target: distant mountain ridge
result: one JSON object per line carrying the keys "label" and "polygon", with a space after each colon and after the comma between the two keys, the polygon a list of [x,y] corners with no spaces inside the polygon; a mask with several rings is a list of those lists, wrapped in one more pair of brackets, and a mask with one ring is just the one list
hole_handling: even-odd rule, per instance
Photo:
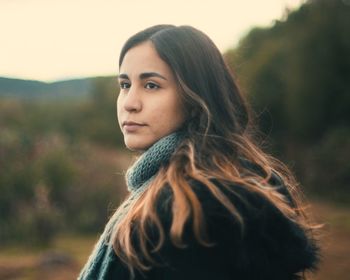
{"label": "distant mountain ridge", "polygon": [[[55,100],[79,100],[89,98],[93,89],[96,79],[101,77],[96,77],[77,79],[66,80],[49,83],[33,80],[28,80],[13,78],[8,78],[0,77],[0,97],[14,98],[26,100],[48,100],[46,101]],[[113,77],[103,77],[108,79]]]}

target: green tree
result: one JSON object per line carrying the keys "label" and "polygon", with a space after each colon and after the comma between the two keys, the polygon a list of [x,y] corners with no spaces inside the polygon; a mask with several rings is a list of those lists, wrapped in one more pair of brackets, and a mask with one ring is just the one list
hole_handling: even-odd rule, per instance
{"label": "green tree", "polygon": [[[258,114],[261,129],[272,138],[278,153],[284,155],[295,163],[294,169],[303,181],[308,183],[310,187],[319,185],[323,182],[338,182],[334,187],[343,195],[347,185],[344,174],[350,173],[348,166],[342,162],[334,159],[341,154],[348,154],[350,147],[343,142],[349,140],[348,133],[337,133],[350,125],[350,5],[349,1],[335,0],[316,0],[306,2],[298,10],[289,12],[283,20],[277,21],[271,28],[255,28],[241,40],[237,48],[229,50],[225,55],[227,61],[236,72],[239,82],[248,96]],[[327,156],[329,161],[337,165],[339,172],[328,173]],[[338,145],[344,149],[331,151]],[[321,163],[311,159],[320,158]],[[328,188],[322,187],[326,194]],[[312,175],[310,169],[317,173]]]}

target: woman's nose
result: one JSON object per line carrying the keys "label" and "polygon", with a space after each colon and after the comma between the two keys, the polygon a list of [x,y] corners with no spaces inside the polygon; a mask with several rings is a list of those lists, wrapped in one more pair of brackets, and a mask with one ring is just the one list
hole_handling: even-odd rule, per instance
{"label": "woman's nose", "polygon": [[137,112],[141,110],[142,108],[142,104],[141,99],[136,87],[130,87],[128,92],[125,98],[124,103],[124,109],[129,112],[133,111]]}

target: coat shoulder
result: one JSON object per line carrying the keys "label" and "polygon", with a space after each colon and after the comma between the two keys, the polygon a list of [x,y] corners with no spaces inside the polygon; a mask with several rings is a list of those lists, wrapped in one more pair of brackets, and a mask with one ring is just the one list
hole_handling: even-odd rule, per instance
{"label": "coat shoulder", "polygon": [[[228,277],[246,277],[240,279],[260,279],[261,275],[265,275],[266,279],[297,279],[297,274],[306,270],[314,270],[318,261],[318,254],[319,250],[316,243],[300,225],[289,219],[272,203],[258,193],[252,192],[242,186],[236,185],[231,186],[234,191],[229,191],[216,181],[216,186],[227,196],[237,212],[242,218],[243,224],[209,191],[207,187],[197,182],[192,182],[191,185],[201,204],[207,231],[210,241],[214,243],[214,247],[205,247],[198,242],[194,234],[191,218],[186,225],[183,234],[183,239],[190,245],[185,249],[180,249],[173,245],[170,239],[166,239],[162,253],[167,260],[180,270],[192,271],[186,265],[191,259],[196,259],[198,267],[210,267],[216,272],[227,273]],[[172,208],[173,195],[169,186],[166,186],[159,197],[157,209],[165,229],[169,229],[172,221]],[[277,182],[276,186],[282,194],[288,192],[281,182]]]}

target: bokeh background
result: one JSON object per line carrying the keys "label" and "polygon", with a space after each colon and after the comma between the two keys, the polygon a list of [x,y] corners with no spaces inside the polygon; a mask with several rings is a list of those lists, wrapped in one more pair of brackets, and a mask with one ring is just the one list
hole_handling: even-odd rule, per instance
{"label": "bokeh background", "polygon": [[319,271],[311,279],[349,279],[350,269],[350,0],[276,1],[156,1],[80,1],[0,0],[0,279],[75,279],[103,228],[109,216],[127,194],[124,181],[124,172],[134,156],[124,149],[122,137],[117,124],[115,104],[118,88],[116,77],[118,55],[123,42],[135,32],[156,23],[190,24],[206,32],[218,45],[255,110],[258,124],[262,132],[260,137],[265,149],[287,163],[296,174],[301,187],[310,203],[310,209],[316,220],[324,224],[322,232],[323,261]]}

